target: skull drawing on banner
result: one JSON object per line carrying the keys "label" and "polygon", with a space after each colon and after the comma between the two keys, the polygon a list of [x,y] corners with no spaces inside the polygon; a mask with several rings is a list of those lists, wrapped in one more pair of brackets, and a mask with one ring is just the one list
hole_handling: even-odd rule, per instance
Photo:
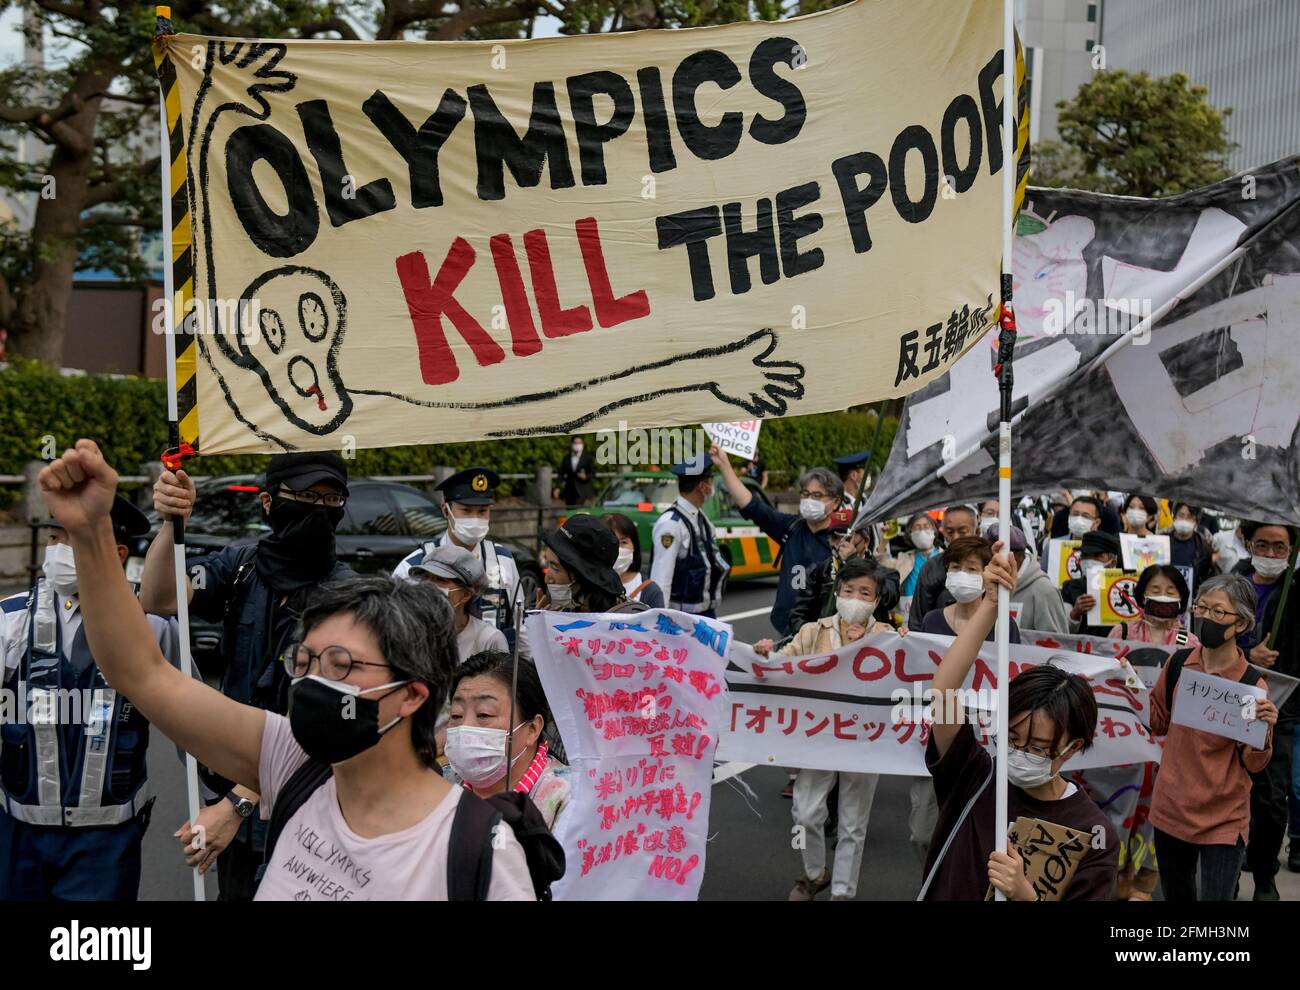
{"label": "skull drawing on banner", "polygon": [[251,283],[240,298],[241,324],[246,330],[239,338],[240,364],[257,372],[271,399],[295,426],[319,436],[330,432],[346,419],[354,403],[344,386],[338,368],[338,353],[346,328],[346,300],[340,288],[320,270],[298,266],[288,266],[264,273]]}

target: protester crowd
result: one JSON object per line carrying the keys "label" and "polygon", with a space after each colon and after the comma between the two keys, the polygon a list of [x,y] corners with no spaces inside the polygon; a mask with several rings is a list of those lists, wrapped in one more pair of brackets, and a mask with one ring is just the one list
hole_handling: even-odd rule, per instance
{"label": "protester crowd", "polygon": [[[715,618],[727,592],[730,563],[703,508],[719,477],[740,512],[781,548],[771,620],[774,635],[752,645],[764,657],[824,654],[883,631],[948,637],[934,689],[958,689],[994,629],[998,588],[1011,594],[1011,643],[1080,633],[1173,650],[1150,690],[1149,731],[1165,738],[1161,763],[1072,771],[1068,761],[1093,746],[1099,711],[1089,683],[1048,663],[1024,670],[1009,684],[1010,812],[1105,836],[1081,862],[1065,896],[1080,899],[1231,900],[1243,869],[1253,876],[1255,900],[1276,900],[1279,855],[1289,833],[1289,869],[1300,870],[1300,795],[1297,791],[1297,693],[1277,709],[1266,672],[1300,677],[1299,606],[1286,574],[1297,536],[1292,527],[1250,520],[1216,532],[1200,508],[1142,493],[1064,491],[1018,504],[1005,539],[998,526],[998,503],[952,504],[891,521],[859,514],[867,452],[804,471],[797,481],[798,513],[782,512],[745,485],[725,452],[674,466],[679,496],[657,521],[648,547],[626,516],[574,514],[540,537],[545,583],[534,601],[521,601],[519,573],[508,549],[490,538],[497,474],[472,465],[439,485],[448,528],[386,575],[358,576],[336,558],[334,536],[349,496],[347,464],[333,453],[289,453],[270,458],[259,497],[269,532],[256,542],[189,558],[183,590],[190,612],[222,625],[220,689],[177,671],[173,526],[164,524],[147,552],[137,602],[122,570],[128,539],[142,532],[142,515],[115,493],[116,475],[89,440],[41,472],[52,521],[42,576],[33,592],[0,601],[6,680],[97,686],[117,722],[126,704],[137,723],[113,736],[101,787],[74,769],[92,765],[97,748],[71,728],[61,736],[62,770],[49,771],[49,736],[27,725],[3,727],[0,898],[134,898],[140,877],[140,840],[149,818],[144,756],[150,722],[201,762],[205,808],[176,830],[178,859],[217,875],[221,900],[276,899],[301,893],[300,845],[283,837],[312,834],[337,852],[314,881],[313,899],[542,899],[564,867],[551,831],[567,812],[573,785],[559,731],[519,619],[529,609],[606,615],[666,608]],[[983,899],[991,886],[1011,898],[1033,898],[1016,852],[1004,853],[993,828],[992,760],[968,721],[937,714],[925,756],[931,776],[912,780],[909,831],[924,899]],[[792,818],[806,838],[790,900],[854,898],[878,774],[791,768]],[[1257,747],[1171,721],[1175,684],[1190,671],[1227,678],[1263,692],[1251,716],[1267,726]],[[1126,537],[1168,536],[1168,559],[1130,570],[1129,617],[1115,624],[1098,621],[1101,575],[1124,565]],[[184,471],[167,469],[153,488],[154,506],[164,518],[185,521],[195,509],[195,484]],[[575,440],[557,493],[578,502],[591,498],[592,461]],[[1119,817],[1101,808],[1120,790],[1132,796]],[[59,805],[80,808],[78,823],[49,817]],[[744,472],[765,481],[766,468],[756,456]],[[1064,552],[1064,571],[1048,572],[1054,549]]]}

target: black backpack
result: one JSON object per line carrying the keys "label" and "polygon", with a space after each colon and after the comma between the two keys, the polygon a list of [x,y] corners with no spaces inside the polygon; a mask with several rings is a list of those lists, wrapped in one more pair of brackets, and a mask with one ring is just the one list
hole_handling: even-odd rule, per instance
{"label": "black backpack", "polygon": [[[1169,658],[1166,676],[1165,698],[1167,710],[1172,713],[1174,701],[1174,691],[1185,662],[1192,652],[1189,648],[1174,652]],[[1262,671],[1247,662],[1246,669],[1238,683],[1249,686],[1255,686],[1258,680],[1263,677]]]}
{"label": "black backpack", "polygon": [[[462,794],[453,820],[448,850],[447,881],[448,901],[478,901],[487,899],[491,880],[495,830],[500,823],[508,824],[523,849],[537,899],[544,902],[551,899],[550,886],[565,874],[565,853],[547,826],[541,812],[527,795],[513,792],[482,798],[467,791]],[[315,791],[332,776],[332,766],[308,759],[289,779],[281,790],[272,808],[266,843],[264,863],[269,865],[275,844],[287,823]]]}

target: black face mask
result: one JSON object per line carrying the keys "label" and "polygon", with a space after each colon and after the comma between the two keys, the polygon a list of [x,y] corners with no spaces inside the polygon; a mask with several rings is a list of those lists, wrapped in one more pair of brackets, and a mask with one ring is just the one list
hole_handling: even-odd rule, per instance
{"label": "black face mask", "polygon": [[309,505],[273,496],[270,510],[265,514],[273,535],[263,537],[259,544],[257,562],[258,572],[275,591],[288,592],[317,583],[328,577],[335,564],[335,529],[343,516],[344,509]]}
{"label": "black face mask", "polygon": [[1194,631],[1203,646],[1209,649],[1215,649],[1223,645],[1230,636],[1229,631],[1236,623],[1222,624],[1215,622],[1207,617],[1202,617],[1194,621]]}
{"label": "black face mask", "polygon": [[[288,715],[293,736],[309,757],[322,763],[335,764],[345,761],[376,745],[384,732],[400,719],[396,719],[382,730],[378,726],[379,700],[348,692],[331,682],[308,676],[291,683],[288,694]],[[408,681],[375,687],[391,687],[390,694]]]}
{"label": "black face mask", "polygon": [[1182,611],[1180,602],[1169,602],[1157,601],[1147,597],[1143,603],[1143,610],[1147,616],[1157,619],[1173,619],[1178,617]]}

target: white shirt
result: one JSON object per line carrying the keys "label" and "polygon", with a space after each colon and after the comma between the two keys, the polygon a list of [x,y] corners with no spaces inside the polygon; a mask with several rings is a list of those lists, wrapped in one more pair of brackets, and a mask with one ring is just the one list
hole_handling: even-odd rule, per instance
{"label": "white shirt", "polygon": [[463,663],[474,654],[487,650],[508,652],[506,637],[501,630],[474,616],[470,616],[466,625],[457,635],[458,662]]}
{"label": "white shirt", "polygon": [[[670,607],[680,604],[672,598],[672,582],[677,561],[688,557],[692,536],[685,523],[675,517],[671,510],[666,510],[657,520],[652,531],[653,560],[650,577],[664,592],[665,601]],[[679,494],[673,505],[690,521],[693,527],[706,539],[713,534],[712,526],[702,519],[700,510],[683,496]],[[717,605],[720,601],[709,599],[707,586],[703,603],[684,603],[692,605],[699,604],[705,610]],[[712,547],[701,548],[712,566],[716,566],[712,556]]]}

